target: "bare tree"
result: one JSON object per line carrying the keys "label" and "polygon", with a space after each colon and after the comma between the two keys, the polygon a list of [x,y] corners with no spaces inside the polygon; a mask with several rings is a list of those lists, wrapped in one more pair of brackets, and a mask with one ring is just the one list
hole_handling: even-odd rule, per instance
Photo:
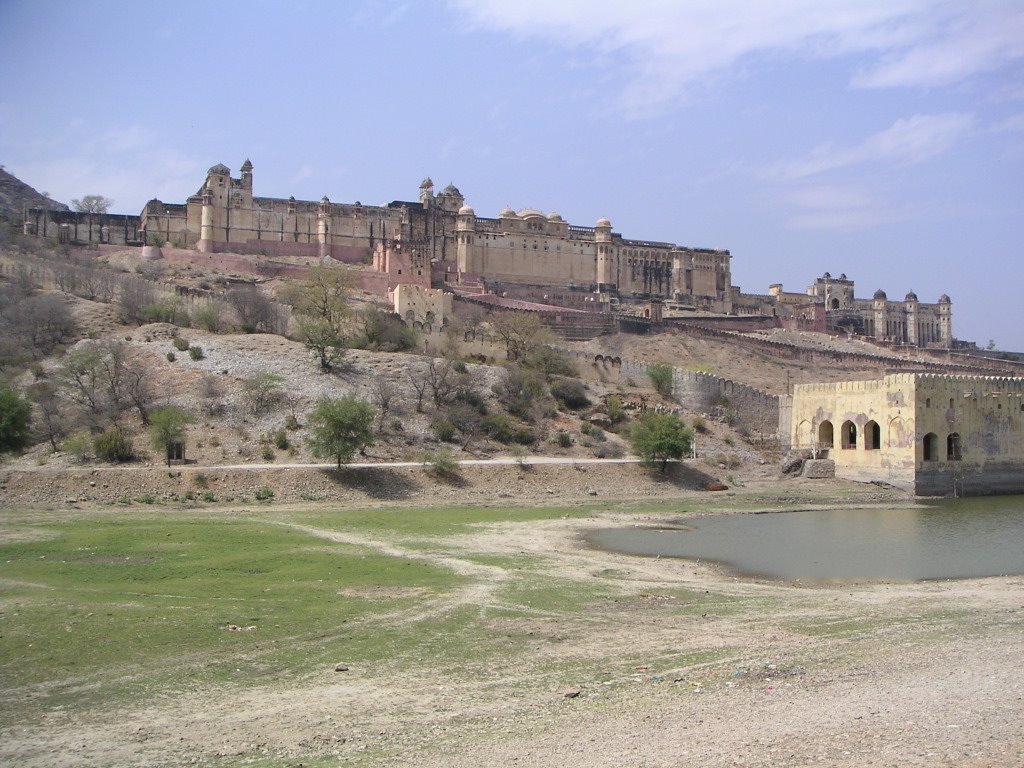
{"label": "bare tree", "polygon": [[77,290],[80,284],[80,269],[72,264],[62,264],[54,268],[54,281],[60,291],[70,294],[74,294]]}
{"label": "bare tree", "polygon": [[144,425],[149,424],[149,413],[155,398],[153,394],[151,380],[151,369],[139,356],[131,354],[128,345],[119,341],[106,341],[101,346],[97,363],[101,370],[107,387],[109,410],[115,419],[127,408],[134,407]]}
{"label": "bare tree", "polygon": [[275,333],[281,330],[282,320],[282,314],[279,307],[274,302],[255,286],[234,287],[225,294],[225,300],[235,311],[239,319],[241,329],[247,333],[263,332]]}
{"label": "bare tree", "polygon": [[400,390],[390,378],[379,374],[371,380],[371,402],[376,407],[378,423],[378,434],[382,433],[387,419],[392,413],[397,412],[400,401]]}
{"label": "bare tree", "polygon": [[96,344],[86,342],[71,352],[64,358],[60,371],[61,392],[67,399],[80,408],[86,421],[93,427],[98,428],[107,420],[107,393],[101,361],[101,351]]}
{"label": "bare tree", "polygon": [[59,398],[57,389],[52,382],[43,380],[35,383],[29,387],[28,392],[29,397],[36,407],[37,415],[33,422],[39,436],[49,442],[54,451],[59,450],[59,439],[65,434],[67,419],[63,402]]}
{"label": "bare tree", "polygon": [[77,331],[77,324],[65,300],[53,294],[45,294],[26,298],[18,304],[15,312],[10,313],[11,332],[17,338],[30,350],[33,357],[37,359],[50,354],[57,346],[71,340]]}
{"label": "bare tree", "polygon": [[78,212],[93,214],[105,214],[113,204],[113,200],[101,195],[89,194],[80,199],[71,199],[71,205],[72,209]]}
{"label": "bare tree", "polygon": [[424,375],[433,403],[437,407],[446,404],[450,401],[458,386],[458,375],[451,360],[447,358],[431,358]]}
{"label": "bare tree", "polygon": [[416,406],[416,410],[419,414],[423,412],[423,404],[429,385],[426,377],[421,373],[411,368],[406,371],[407,377],[417,396]]}
{"label": "bare tree", "polygon": [[223,413],[225,409],[224,399],[226,392],[224,385],[218,376],[214,374],[208,374],[202,378],[200,388],[201,394],[204,400],[206,412],[210,415],[213,416]]}
{"label": "bare tree", "polygon": [[511,360],[523,360],[542,346],[552,343],[554,338],[550,331],[544,326],[538,314],[523,312],[504,312],[492,316],[489,322],[493,333],[505,344],[507,356]]}
{"label": "bare tree", "polygon": [[146,281],[137,279],[127,278],[122,281],[119,294],[119,301],[121,308],[121,316],[123,320],[142,324],[144,320],[143,310],[156,302],[156,294],[152,286]]}

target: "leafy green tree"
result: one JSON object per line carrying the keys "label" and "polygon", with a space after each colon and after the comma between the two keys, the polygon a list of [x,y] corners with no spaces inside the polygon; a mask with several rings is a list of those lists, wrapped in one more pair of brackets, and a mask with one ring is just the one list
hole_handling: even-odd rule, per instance
{"label": "leafy green tree", "polygon": [[0,452],[22,449],[28,443],[31,418],[31,408],[29,403],[18,391],[8,387],[2,387],[0,391]]}
{"label": "leafy green tree", "polygon": [[631,428],[629,438],[634,452],[648,465],[660,465],[660,470],[664,472],[670,459],[680,459],[691,451],[693,433],[675,415],[646,412]]}
{"label": "leafy green tree", "polygon": [[252,413],[259,415],[278,403],[283,398],[283,385],[285,380],[282,375],[273,373],[263,372],[242,380],[241,388],[245,401]]}
{"label": "leafy green tree", "polygon": [[321,399],[309,417],[309,427],[311,432],[310,445],[315,455],[322,458],[330,458],[336,461],[338,468],[350,462],[357,451],[361,451],[374,442],[372,427],[375,411],[372,405],[351,395],[339,399]]}
{"label": "leafy green tree", "polygon": [[[192,421],[192,417],[184,410],[175,406],[167,406],[154,410],[149,414],[150,432],[151,439],[153,446],[167,454],[171,444],[184,442],[187,425]],[[168,455],[168,466],[171,460]]]}
{"label": "leafy green tree", "polygon": [[656,391],[664,397],[670,397],[672,394],[673,370],[672,366],[664,363],[657,363],[648,366],[648,376]]}

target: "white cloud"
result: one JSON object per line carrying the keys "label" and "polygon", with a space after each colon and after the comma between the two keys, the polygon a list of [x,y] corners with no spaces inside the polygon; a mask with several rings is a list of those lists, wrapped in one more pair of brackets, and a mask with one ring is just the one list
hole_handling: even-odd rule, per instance
{"label": "white cloud", "polygon": [[870,162],[885,162],[907,164],[923,162],[943,154],[974,127],[973,115],[957,113],[935,115],[916,115],[898,120],[892,126],[869,137],[857,145],[847,146],[823,145],[813,150],[807,158],[777,166],[768,174],[785,178],[801,178]]}
{"label": "white cloud", "polygon": [[793,211],[788,215],[786,223],[789,228],[803,230],[824,230],[850,232],[905,218],[905,214],[885,204],[867,188],[851,184],[815,184],[796,187],[783,194],[782,202]]}
{"label": "white cloud", "polygon": [[856,75],[852,84],[865,87],[951,84],[1024,58],[1024,4],[1017,0],[983,0],[968,4],[939,0],[860,0],[856,2],[826,2],[822,0],[776,0],[752,3],[747,0],[648,0],[641,4],[608,0],[448,0],[472,25],[507,31],[521,37],[546,39],[562,46],[585,49],[597,57],[612,57],[616,66],[624,62],[631,79],[625,95],[626,105],[634,110],[650,109],[677,98],[696,83],[768,57],[826,58],[849,54],[866,54],[877,59]]}

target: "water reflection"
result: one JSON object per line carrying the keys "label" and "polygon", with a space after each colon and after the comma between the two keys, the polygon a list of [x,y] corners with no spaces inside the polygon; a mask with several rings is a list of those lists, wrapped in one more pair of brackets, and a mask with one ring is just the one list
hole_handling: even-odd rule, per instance
{"label": "water reflection", "polygon": [[654,555],[716,561],[745,576],[808,580],[919,580],[1024,574],[1024,496],[1004,496],[940,501],[910,508],[809,510],[779,513],[726,515],[688,519],[668,528],[608,528],[588,534],[587,541],[594,547],[634,555]]}

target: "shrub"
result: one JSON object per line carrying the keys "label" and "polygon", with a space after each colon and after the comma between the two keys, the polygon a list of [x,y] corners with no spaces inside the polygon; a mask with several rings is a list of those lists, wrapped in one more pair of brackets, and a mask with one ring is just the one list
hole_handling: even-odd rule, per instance
{"label": "shrub", "polygon": [[620,398],[614,395],[608,397],[606,401],[606,409],[610,420],[613,424],[622,421],[625,417],[625,412]]}
{"label": "shrub", "polygon": [[565,407],[569,409],[574,410],[584,407],[591,403],[586,393],[586,389],[581,381],[573,379],[560,379],[551,385],[551,394]]}
{"label": "shrub", "polygon": [[508,414],[502,413],[496,413],[488,416],[483,419],[482,424],[483,431],[492,438],[503,443],[509,443],[513,441],[515,433],[515,426],[513,420]]}
{"label": "shrub", "polygon": [[264,485],[255,491],[255,499],[258,501],[268,501],[274,499],[274,492]]}
{"label": "shrub", "polygon": [[288,436],[285,429],[278,429],[274,434],[273,439],[274,445],[281,450],[286,450],[289,446]]}
{"label": "shrub", "polygon": [[207,476],[203,473],[197,473],[193,478],[193,482],[196,487],[204,489],[208,487],[208,480]]}
{"label": "shrub", "polygon": [[210,503],[216,501],[214,494],[208,491],[203,493],[201,498],[205,502]]}
{"label": "shrub", "polygon": [[424,458],[424,463],[427,474],[437,479],[452,479],[458,476],[460,471],[459,465],[450,451],[445,449],[429,453]]}
{"label": "shrub", "polygon": [[102,460],[113,462],[127,462],[134,458],[134,450],[131,438],[117,427],[113,427],[95,437],[93,444],[95,455]]}
{"label": "shrub", "polygon": [[138,498],[138,502],[145,504],[151,504],[155,503],[156,499],[152,495],[147,493],[142,496]]}
{"label": "shrub", "polygon": [[447,419],[437,419],[432,422],[431,429],[436,438],[444,442],[451,442],[455,439],[456,429],[454,425]]}
{"label": "shrub", "polygon": [[20,449],[28,443],[31,420],[31,407],[28,401],[16,390],[5,387],[0,389],[0,452]]}
{"label": "shrub", "polygon": [[176,360],[176,356],[174,352],[168,352],[166,356],[166,359],[170,362],[175,362]]}
{"label": "shrub", "polygon": [[190,345],[188,341],[182,337],[175,336],[172,341],[173,346],[179,351],[184,351],[188,350]]}
{"label": "shrub", "polygon": [[634,452],[648,465],[659,465],[663,473],[669,459],[680,459],[690,451],[692,444],[692,434],[677,417],[669,414],[659,414],[648,412],[632,425],[630,439]]}
{"label": "shrub", "polygon": [[691,422],[691,426],[696,433],[702,434],[706,434],[709,432],[706,422],[703,418],[698,416],[693,418]]}
{"label": "shrub", "polygon": [[261,454],[264,461],[268,461],[269,462],[275,460],[275,454],[273,448],[268,445],[263,447],[262,454]]}
{"label": "shrub", "polygon": [[83,461],[89,458],[92,454],[93,444],[88,433],[83,432],[79,432],[68,436],[61,443],[61,450],[74,456],[78,461]]}
{"label": "shrub", "polygon": [[657,363],[648,366],[648,376],[656,391],[664,397],[670,397],[672,393],[673,367],[664,363]]}
{"label": "shrub", "polygon": [[570,434],[564,431],[558,431],[555,436],[555,441],[560,448],[568,448],[572,446],[572,438]]}
{"label": "shrub", "polygon": [[192,360],[202,360],[204,357],[204,352],[201,346],[193,346],[189,347],[189,355]]}

